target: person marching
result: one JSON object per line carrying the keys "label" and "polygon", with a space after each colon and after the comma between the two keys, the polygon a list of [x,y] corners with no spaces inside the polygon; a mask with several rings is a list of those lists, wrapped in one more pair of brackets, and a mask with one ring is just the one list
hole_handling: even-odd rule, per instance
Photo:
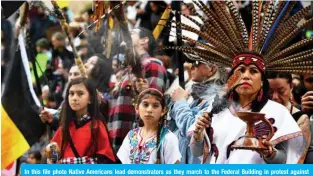
{"label": "person marching", "polygon": [[118,157],[123,164],[172,164],[180,162],[181,156],[179,149],[177,137],[165,126],[165,118],[166,110],[165,99],[163,95],[159,90],[153,88],[149,88],[144,90],[139,94],[138,98],[138,102],[135,108],[137,114],[139,114],[141,122],[141,127],[132,130],[128,133],[123,142],[117,154]]}
{"label": "person marching", "polygon": [[[224,98],[229,105],[225,108],[218,109],[226,104],[219,104],[218,97],[214,104],[212,109],[208,110],[209,114],[205,114],[197,120],[194,127],[189,130],[194,131],[191,143],[191,150],[196,157],[203,156],[203,163],[296,163],[301,162],[301,156],[304,152],[306,142],[300,129],[289,112],[284,106],[268,99],[269,84],[265,75],[265,71],[273,71],[295,73],[313,73],[313,63],[310,59],[312,55],[313,38],[305,39],[291,45],[287,45],[303,28],[312,23],[313,18],[306,20],[305,16],[309,13],[310,7],[304,8],[294,15],[289,14],[296,2],[288,1],[281,2],[257,1],[252,2],[252,13],[253,21],[250,34],[232,1],[212,1],[210,8],[200,1],[193,1],[203,11],[206,17],[196,14],[205,24],[201,24],[194,21],[202,30],[200,31],[187,25],[181,24],[182,29],[197,33],[204,41],[200,42],[185,37],[187,41],[193,42],[200,47],[183,46],[165,47],[163,49],[178,50],[195,55],[202,59],[232,68],[229,74],[230,79],[235,81],[229,81]],[[233,150],[233,144],[246,133],[247,124],[238,118],[237,111],[242,111],[265,114],[265,118],[270,122],[271,126],[259,122],[253,126],[257,138],[265,146],[265,150],[257,150],[253,148],[249,150]],[[273,136],[269,136],[272,128],[274,131]],[[268,136],[272,138],[268,140],[263,139]],[[300,21],[304,21],[301,25],[297,25]],[[265,13],[261,17],[261,12]]]}
{"label": "person marching", "polygon": [[[116,160],[113,150],[111,146],[107,130],[104,123],[104,119],[99,110],[96,88],[92,81],[86,78],[78,78],[71,81],[67,90],[66,95],[65,103],[60,114],[61,121],[61,125],[58,129],[51,142],[55,142],[48,145],[46,149],[48,157],[47,162],[51,163],[55,162],[63,164],[82,164],[87,163],[91,164],[98,163],[114,163]],[[56,147],[52,151],[50,147]]]}

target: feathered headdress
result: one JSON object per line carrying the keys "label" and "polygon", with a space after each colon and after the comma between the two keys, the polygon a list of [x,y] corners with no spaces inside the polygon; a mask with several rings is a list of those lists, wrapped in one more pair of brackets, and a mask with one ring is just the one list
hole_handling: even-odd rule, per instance
{"label": "feathered headdress", "polygon": [[182,15],[200,27],[200,30],[194,28],[183,23],[180,24],[182,29],[198,34],[205,42],[194,40],[185,36],[178,36],[187,41],[198,45],[198,47],[183,46],[165,47],[162,49],[172,49],[181,51],[189,54],[196,55],[205,60],[217,63],[229,67],[236,68],[240,63],[251,64],[255,64],[264,74],[265,68],[269,71],[296,73],[300,74],[305,73],[313,74],[313,37],[304,39],[291,45],[289,43],[303,28],[313,23],[313,18],[305,19],[310,12],[310,6],[303,8],[291,17],[290,12],[293,8],[296,2],[294,1],[252,1],[252,26],[249,34],[247,29],[238,10],[234,5],[232,1],[228,0],[226,1],[211,1],[212,6],[208,7],[202,1],[193,1],[195,5],[199,7],[203,12],[204,16],[200,15],[196,10],[189,9],[204,22],[202,24],[188,16]]}

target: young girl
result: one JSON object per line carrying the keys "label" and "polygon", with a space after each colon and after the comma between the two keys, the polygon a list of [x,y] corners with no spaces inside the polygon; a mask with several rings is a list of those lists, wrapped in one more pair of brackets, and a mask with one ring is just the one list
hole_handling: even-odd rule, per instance
{"label": "young girl", "polygon": [[[103,117],[99,111],[98,105],[96,88],[92,82],[85,78],[79,78],[72,80],[67,90],[65,102],[61,112],[61,126],[57,131],[51,142],[55,142],[60,150],[60,154],[55,159],[55,153],[53,160],[57,159],[57,163],[67,164],[100,163],[114,163],[116,159],[111,146],[110,143],[107,130],[103,122]],[[52,153],[48,148],[48,155]],[[50,157],[47,162],[51,162]]]}
{"label": "young girl", "polygon": [[123,164],[160,164],[158,163],[167,164],[172,164],[180,162],[181,156],[178,146],[178,140],[176,136],[165,127],[164,122],[165,121],[164,114],[166,113],[165,106],[165,101],[164,97],[162,93],[156,89],[148,88],[140,93],[138,97],[138,101],[136,107],[135,106],[136,111],[143,123],[143,126],[130,131],[125,138],[122,145],[119,150],[117,155],[120,160]]}

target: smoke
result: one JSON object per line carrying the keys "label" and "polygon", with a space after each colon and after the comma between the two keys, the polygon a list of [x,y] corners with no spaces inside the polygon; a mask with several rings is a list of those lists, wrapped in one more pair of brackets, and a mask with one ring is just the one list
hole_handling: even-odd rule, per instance
{"label": "smoke", "polygon": [[205,92],[204,96],[201,97],[209,103],[209,107],[207,108],[207,112],[209,112],[212,114],[216,114],[220,112],[229,106],[229,102],[226,96],[226,94],[227,94],[225,85],[211,84],[210,86]]}

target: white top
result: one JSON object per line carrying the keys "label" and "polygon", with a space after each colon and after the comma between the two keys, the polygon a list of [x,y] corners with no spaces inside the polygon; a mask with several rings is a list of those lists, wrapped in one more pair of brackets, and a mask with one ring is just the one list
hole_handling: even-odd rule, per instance
{"label": "white top", "polygon": [[[157,140],[157,136],[155,135],[147,139],[140,145],[142,138],[140,135],[141,128],[137,128],[130,131],[125,138],[117,154],[118,157],[123,164],[155,164],[157,159],[157,148],[156,144]],[[178,140],[176,136],[172,133],[169,129],[162,143],[160,148],[161,152],[160,160],[162,164],[173,164],[181,160],[181,155],[179,149]]]}
{"label": "white top", "polygon": [[[213,136],[213,141],[209,141],[209,146],[211,146],[209,150],[213,150],[211,154],[206,159],[205,163],[216,163],[220,164],[225,163],[234,163],[239,164],[250,163],[261,164],[266,162],[260,156],[257,152],[249,150],[230,150],[230,144],[239,138],[245,135],[246,131],[246,123],[234,115],[229,109],[225,109],[225,110],[216,115],[213,116],[212,121],[212,128],[214,129]],[[299,127],[287,109],[287,108],[273,101],[269,100],[265,106],[261,109],[260,113],[264,113],[266,118],[271,121],[272,125],[276,130],[273,137],[270,141],[274,145],[287,140],[286,146],[287,145],[286,151],[287,157],[286,163],[297,163],[303,152],[305,147],[305,142],[301,131]],[[254,128],[257,134],[268,133],[268,129],[264,122],[259,122],[261,123],[256,124]],[[189,129],[189,131],[194,129],[194,126]],[[214,154],[218,153],[218,157]],[[208,139],[207,135],[205,139]],[[214,152],[217,150],[218,152]]]}

